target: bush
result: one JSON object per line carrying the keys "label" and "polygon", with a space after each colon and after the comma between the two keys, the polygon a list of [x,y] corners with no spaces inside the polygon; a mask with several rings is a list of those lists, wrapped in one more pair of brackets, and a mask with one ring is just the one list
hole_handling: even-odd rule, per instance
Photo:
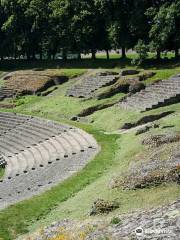
{"label": "bush", "polygon": [[119,203],[115,201],[106,201],[102,199],[100,199],[96,200],[93,204],[90,212],[90,216],[95,215],[108,213],[118,208],[119,208]]}
{"label": "bush", "polygon": [[110,223],[114,225],[119,224],[122,222],[120,218],[118,217],[114,217],[112,218]]}
{"label": "bush", "polygon": [[147,45],[141,40],[140,39],[135,47],[135,51],[137,52],[138,56],[137,58],[132,60],[132,64],[137,65],[139,65],[143,63],[144,61],[148,56],[148,52],[149,48],[148,45]]}

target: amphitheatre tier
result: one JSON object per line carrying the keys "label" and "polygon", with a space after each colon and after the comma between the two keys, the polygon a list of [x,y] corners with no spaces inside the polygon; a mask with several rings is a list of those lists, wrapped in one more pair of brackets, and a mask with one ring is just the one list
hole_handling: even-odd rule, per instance
{"label": "amphitheatre tier", "polygon": [[163,106],[170,104],[176,103],[180,101],[180,74],[177,75],[172,77],[167,80],[165,80],[159,81],[149,85],[144,89],[139,92],[136,93],[131,96],[128,96],[124,101],[119,104],[122,107],[126,109],[141,111],[141,112],[149,110]]}
{"label": "amphitheatre tier", "polygon": [[81,82],[72,86],[67,92],[66,95],[71,97],[84,98],[88,98],[93,97],[94,92],[97,90],[106,86],[113,85],[111,84],[115,83],[118,78],[117,75],[119,74],[115,73],[109,72],[106,72],[102,73],[98,73],[95,75],[90,76],[86,78]]}
{"label": "amphitheatre tier", "polygon": [[68,77],[65,76],[61,74],[60,75],[56,74],[55,74],[50,71],[43,70],[43,71],[28,70],[24,70],[22,71],[16,71],[4,74],[4,75],[1,79],[3,80],[4,84],[0,88],[0,101],[5,100],[3,99],[11,98],[19,96],[28,95],[26,94],[33,95],[37,95],[41,94],[42,91],[44,91],[50,87],[56,85],[62,84],[67,81],[68,81]]}
{"label": "amphitheatre tier", "polygon": [[0,208],[4,208],[9,205],[40,193],[50,188],[54,185],[62,181],[85,166],[89,160],[93,158],[99,150],[98,144],[93,137],[82,130],[77,128],[47,120],[42,119],[35,117],[20,115],[12,113],[0,113],[0,154],[7,163],[4,178],[0,182]]}

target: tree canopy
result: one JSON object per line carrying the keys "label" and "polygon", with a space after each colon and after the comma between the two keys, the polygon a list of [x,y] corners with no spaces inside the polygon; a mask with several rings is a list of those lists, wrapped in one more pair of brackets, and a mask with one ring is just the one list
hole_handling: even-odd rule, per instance
{"label": "tree canopy", "polygon": [[161,51],[173,50],[177,59],[179,54],[180,42],[180,0],[84,0],[1,0],[0,5],[0,38],[1,42],[0,49],[0,56],[2,60],[7,57],[12,59],[21,58],[31,59],[40,58],[55,58],[56,54],[61,52],[63,59],[66,59],[67,53],[70,52],[78,54],[79,59],[82,53],[87,53],[91,52],[94,59],[97,50],[105,50],[109,58],[108,51],[112,49],[122,49],[122,57],[126,58],[126,50],[136,46],[140,47],[140,43],[148,49],[152,49],[157,52],[158,59]]}

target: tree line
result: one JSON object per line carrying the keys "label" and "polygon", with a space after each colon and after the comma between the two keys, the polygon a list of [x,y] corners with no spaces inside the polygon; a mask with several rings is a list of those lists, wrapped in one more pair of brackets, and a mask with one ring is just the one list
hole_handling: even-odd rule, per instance
{"label": "tree line", "polygon": [[114,49],[122,49],[122,58],[125,58],[127,49],[135,48],[140,55],[145,58],[147,51],[155,51],[159,59],[161,51],[174,51],[177,59],[179,55],[180,41],[180,0],[1,0],[0,5],[0,56],[2,60],[7,57],[15,59],[22,57],[28,59],[35,59],[38,55],[41,60],[44,56],[49,59],[55,58],[57,53],[62,52],[62,56],[65,61],[68,52],[77,53],[80,59],[82,53],[92,53],[92,58],[95,59],[97,50],[105,50],[109,59],[109,50]]}

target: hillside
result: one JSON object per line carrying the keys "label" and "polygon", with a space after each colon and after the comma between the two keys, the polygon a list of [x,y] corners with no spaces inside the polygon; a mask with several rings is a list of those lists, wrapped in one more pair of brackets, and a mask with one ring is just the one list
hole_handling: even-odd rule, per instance
{"label": "hillside", "polygon": [[[24,96],[13,99],[5,99],[2,103],[13,103],[15,107],[11,109],[2,108],[3,112],[13,112],[50,119],[61,123],[66,123],[82,129],[94,136],[101,148],[101,152],[78,173],[76,173],[66,180],[60,183],[48,191],[25,201],[21,202],[1,211],[0,218],[0,238],[5,239],[13,239],[30,231],[30,235],[25,235],[20,239],[78,239],[119,239],[125,237],[136,237],[131,233],[139,226],[138,219],[142,219],[142,227],[153,230],[153,227],[148,225],[155,219],[160,217],[164,220],[166,215],[161,215],[162,210],[169,213],[173,219],[166,218],[169,225],[173,221],[173,231],[177,231],[176,220],[178,215],[179,197],[179,178],[180,110],[180,105],[179,101],[147,111],[141,112],[136,109],[125,109],[118,104],[128,95],[130,98],[129,91],[120,90],[122,77],[118,78],[109,85],[99,86],[88,99],[67,96],[68,89],[77,84],[82,84],[85,79],[90,76],[95,76],[101,72],[107,72],[107,68],[97,70],[90,70],[79,77],[73,78],[57,87],[57,89],[48,88],[44,96]],[[163,79],[167,79],[180,73],[180,66],[172,66],[166,69],[149,68],[148,72],[154,72],[154,75],[140,81],[144,86]],[[140,73],[126,76],[126,85],[130,78],[137,82],[138,75],[147,71],[139,69]],[[114,90],[117,85],[119,90],[111,95],[99,98],[100,94]],[[122,72],[119,68],[108,69],[109,74],[112,75],[112,71],[118,73]],[[128,232],[125,231],[126,225],[130,227]],[[131,218],[136,223],[131,225]],[[43,226],[49,226],[44,231]],[[65,72],[69,70],[61,70]],[[165,223],[164,228],[167,228]]]}

